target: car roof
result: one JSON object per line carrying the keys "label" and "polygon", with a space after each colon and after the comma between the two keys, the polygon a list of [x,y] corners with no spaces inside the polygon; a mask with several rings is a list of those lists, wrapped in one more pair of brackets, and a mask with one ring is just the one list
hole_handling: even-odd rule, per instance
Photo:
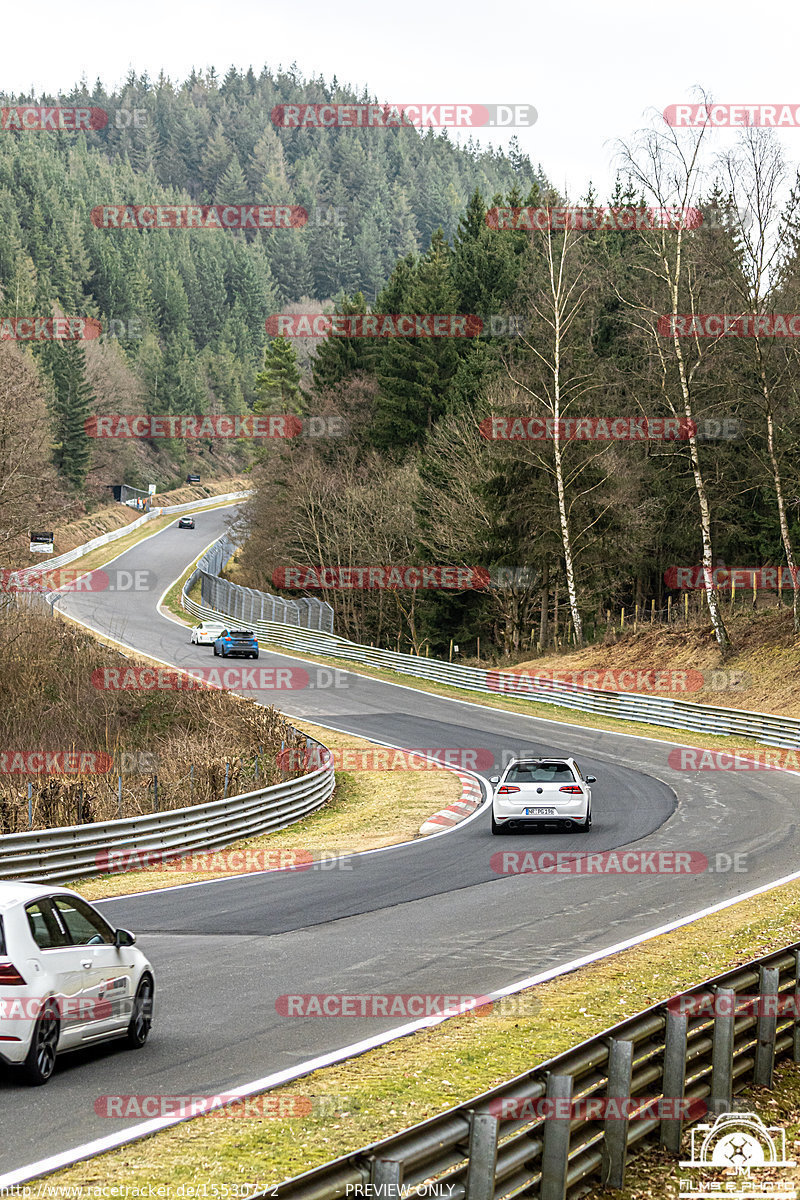
{"label": "car roof", "polygon": [[538,765],[542,763],[552,763],[570,765],[574,764],[575,760],[569,757],[554,755],[556,756],[545,756],[529,757],[513,759],[508,765],[508,767],[521,765],[528,766]]}
{"label": "car roof", "polygon": [[71,891],[56,884],[46,884],[30,883],[19,881],[0,881],[0,912],[16,905],[38,899],[53,894],[59,894],[74,895]]}

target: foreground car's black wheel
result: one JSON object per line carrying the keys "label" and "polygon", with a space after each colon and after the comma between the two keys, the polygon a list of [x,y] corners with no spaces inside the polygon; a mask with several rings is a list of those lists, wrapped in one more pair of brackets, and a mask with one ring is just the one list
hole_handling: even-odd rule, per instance
{"label": "foreground car's black wheel", "polygon": [[22,1068],[22,1072],[25,1082],[32,1086],[40,1086],[48,1081],[54,1070],[60,1027],[59,1013],[55,1001],[49,1000],[45,1004],[37,1020],[28,1054]]}
{"label": "foreground car's black wheel", "polygon": [[148,1037],[152,1023],[154,990],[152,978],[148,975],[144,975],[140,981],[133,1003],[133,1007],[130,1021],[126,1035],[127,1044],[134,1049],[143,1047]]}
{"label": "foreground car's black wheel", "polygon": [[491,819],[491,831],[493,835],[502,835],[507,831],[505,826],[496,822],[492,810]]}
{"label": "foreground car's black wheel", "polygon": [[259,653],[257,652],[253,654],[252,657],[257,660],[259,657]]}

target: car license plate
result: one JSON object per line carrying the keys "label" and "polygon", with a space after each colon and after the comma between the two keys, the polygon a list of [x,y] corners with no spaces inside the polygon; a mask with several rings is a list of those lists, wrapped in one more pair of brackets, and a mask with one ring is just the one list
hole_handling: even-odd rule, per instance
{"label": "car license plate", "polygon": [[525,815],[546,816],[551,816],[555,815],[555,808],[525,808]]}

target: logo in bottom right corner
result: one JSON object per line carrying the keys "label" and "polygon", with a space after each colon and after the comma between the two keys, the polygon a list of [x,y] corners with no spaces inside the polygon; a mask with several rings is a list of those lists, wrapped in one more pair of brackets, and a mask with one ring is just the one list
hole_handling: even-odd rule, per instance
{"label": "logo in bottom right corner", "polygon": [[693,1177],[679,1181],[679,1190],[681,1198],[721,1196],[745,1198],[760,1197],[772,1200],[795,1200],[798,1188],[788,1180],[773,1177],[774,1173],[797,1164],[786,1158],[785,1131],[781,1126],[767,1126],[758,1114],[751,1112],[727,1112],[719,1115],[712,1125],[700,1124],[691,1128],[691,1160],[681,1162],[679,1166],[693,1170]]}

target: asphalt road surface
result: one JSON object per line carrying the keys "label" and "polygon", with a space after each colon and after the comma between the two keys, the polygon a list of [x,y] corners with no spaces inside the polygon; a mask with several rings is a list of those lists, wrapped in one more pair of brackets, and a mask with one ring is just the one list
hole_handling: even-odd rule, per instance
{"label": "asphalt road surface", "polygon": [[[445,835],[343,859],[335,869],[260,874],[101,903],[108,920],[135,931],[157,971],[157,1017],[146,1049],[133,1053],[112,1046],[63,1057],[46,1088],[25,1089],[12,1077],[0,1077],[1,1112],[0,1174],[137,1123],[97,1116],[94,1101],[107,1094],[213,1095],[398,1025],[397,1017],[286,1017],[275,1009],[280,994],[385,993],[482,994],[574,960],[796,871],[798,777],[780,772],[687,772],[671,768],[666,743],[506,713],[341,671],[335,674],[289,656],[262,652],[258,666],[304,667],[313,687],[247,693],[290,714],[397,746],[490,750],[498,766],[478,772],[487,779],[514,752],[575,754],[585,774],[594,774],[594,827],[588,834],[539,833],[492,837],[488,810]],[[181,667],[217,664],[210,647],[191,646],[188,630],[157,613],[157,599],[200,550],[223,532],[232,509],[197,514],[195,530],[168,529],[133,548],[106,569],[115,589],[63,597],[61,610],[153,657]],[[500,850],[599,851],[635,845],[636,850],[698,851],[716,868],[738,853],[740,871],[709,870],[698,874],[600,875],[506,874],[495,869]]]}

